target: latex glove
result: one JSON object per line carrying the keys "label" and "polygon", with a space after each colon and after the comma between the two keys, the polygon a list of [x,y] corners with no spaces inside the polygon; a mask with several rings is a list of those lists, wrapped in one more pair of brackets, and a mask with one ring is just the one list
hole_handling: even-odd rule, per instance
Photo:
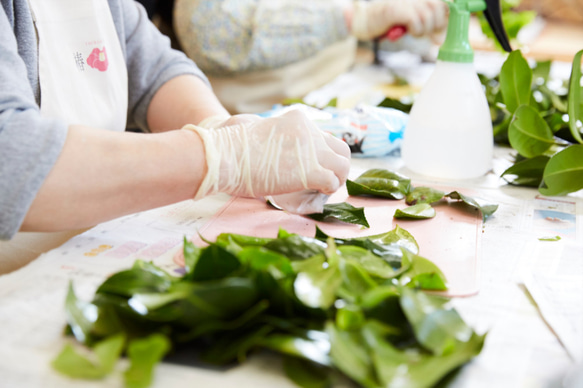
{"label": "latex glove", "polygon": [[291,111],[278,117],[266,118],[214,129],[208,129],[188,124],[184,129],[197,131],[204,143],[208,171],[194,199],[221,192],[241,196],[254,197],[299,192],[307,189],[330,195],[345,183],[349,169],[350,150],[344,142],[322,131],[300,111]]}
{"label": "latex glove", "polygon": [[352,21],[352,34],[361,40],[370,40],[382,36],[393,26],[405,26],[409,34],[416,37],[440,33],[447,25],[448,6],[443,0],[374,0],[372,1],[358,1],[354,2]]}
{"label": "latex glove", "polygon": [[303,190],[303,191],[286,194],[282,194],[268,197],[266,198],[276,207],[291,213],[298,214],[303,214],[322,213],[324,206],[330,196],[314,190]]}
{"label": "latex glove", "polygon": [[261,120],[261,117],[253,114],[240,114],[235,116],[227,115],[217,115],[211,116],[207,118],[200,122],[197,126],[209,129],[213,128],[217,128],[234,125],[253,122]]}

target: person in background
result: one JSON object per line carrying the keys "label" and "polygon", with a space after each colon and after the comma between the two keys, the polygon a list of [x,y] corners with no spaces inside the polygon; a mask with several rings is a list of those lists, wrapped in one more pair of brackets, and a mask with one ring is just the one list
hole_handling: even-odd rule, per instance
{"label": "person in background", "polygon": [[[214,95],[204,74],[182,53],[171,49],[168,38],[162,35],[149,20],[143,7],[132,0],[0,0],[0,199],[0,239],[10,239],[19,231],[53,231],[84,228],[124,215],[192,198],[196,199],[219,192],[250,197],[296,193],[303,197],[332,193],[344,183],[349,169],[349,149],[341,141],[325,134],[297,111],[278,118],[264,119],[251,115],[230,116]],[[145,133],[126,132],[127,127],[138,128]]]}
{"label": "person in background", "polygon": [[415,37],[427,37],[442,33],[446,26],[448,13],[447,6],[442,0],[376,0],[372,1],[350,0],[314,0],[310,1],[290,0],[175,0],[173,16],[174,31],[181,49],[196,62],[209,78],[215,92],[225,107],[232,112],[262,112],[287,98],[301,98],[310,91],[325,84],[338,75],[347,71],[354,62],[357,44],[357,40],[367,41],[384,36],[392,27],[404,27],[409,34]]}

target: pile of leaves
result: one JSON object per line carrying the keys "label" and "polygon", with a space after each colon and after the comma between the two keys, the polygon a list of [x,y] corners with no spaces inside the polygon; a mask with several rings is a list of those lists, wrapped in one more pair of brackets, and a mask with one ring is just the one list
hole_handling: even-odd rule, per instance
{"label": "pile of leaves", "polygon": [[244,361],[249,354],[258,350],[277,352],[282,355],[285,373],[298,385],[304,387],[325,387],[347,380],[363,387],[426,387],[434,385],[480,352],[486,335],[478,335],[465,323],[444,297],[426,292],[447,290],[447,282],[441,271],[430,261],[420,256],[417,243],[411,234],[398,226],[392,230],[381,234],[349,239],[330,237],[317,228],[315,237],[305,237],[280,230],[276,238],[262,238],[233,234],[222,234],[203,248],[184,241],[185,272],[183,276],[173,276],[151,263],[137,260],[132,268],[112,275],[97,290],[92,302],[79,301],[71,286],[66,300],[67,330],[79,342],[94,350],[89,355],[68,344],[52,364],[57,370],[72,377],[97,379],[114,371],[119,357],[125,355],[129,360],[129,367],[124,373],[126,387],[144,387],[150,385],[154,364],[181,351],[191,353],[196,360],[221,365]]}
{"label": "pile of leaves", "polygon": [[551,62],[538,62],[532,70],[520,51],[511,52],[503,65],[500,74],[494,78],[480,77],[486,88],[486,93],[492,115],[495,139],[499,143],[508,144],[518,153],[514,164],[501,175],[509,184],[536,187],[544,195],[563,195],[583,189],[583,140],[581,136],[583,116],[583,87],[581,87],[581,60],[583,50],[576,54],[574,58],[568,88],[564,86],[555,87],[549,77]]}

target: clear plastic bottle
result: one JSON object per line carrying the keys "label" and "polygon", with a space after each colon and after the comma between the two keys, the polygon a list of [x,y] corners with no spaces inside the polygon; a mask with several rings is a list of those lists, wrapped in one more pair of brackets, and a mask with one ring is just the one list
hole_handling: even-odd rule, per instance
{"label": "clear plastic bottle", "polygon": [[484,90],[479,80],[473,64],[474,55],[468,39],[470,16],[472,12],[483,11],[498,40],[506,51],[512,51],[503,27],[499,0],[454,0],[447,2],[450,11],[446,39],[439,51],[438,59],[433,73],[415,100],[403,137],[402,156],[406,167],[416,173],[435,178],[458,180],[476,178],[488,172],[491,168],[493,153],[493,133],[490,113]]}
{"label": "clear plastic bottle", "polygon": [[402,146],[402,156],[406,167],[416,173],[434,178],[451,179],[467,179],[481,176],[491,169],[493,154],[493,133],[489,108],[484,91],[476,73],[473,63],[462,63],[442,61],[437,60],[434,72],[416,99],[411,111]]}

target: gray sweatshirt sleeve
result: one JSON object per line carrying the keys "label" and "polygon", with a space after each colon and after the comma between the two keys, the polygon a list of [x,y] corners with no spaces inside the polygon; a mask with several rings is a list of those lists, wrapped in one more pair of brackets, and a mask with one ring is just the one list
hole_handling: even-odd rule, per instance
{"label": "gray sweatshirt sleeve", "polygon": [[177,37],[184,52],[197,63],[206,74],[216,76],[231,76],[246,72],[277,68],[309,58],[334,43],[347,38],[349,34],[339,2],[332,0],[212,0],[176,0],[174,14],[174,26]]}
{"label": "gray sweatshirt sleeve", "polygon": [[148,131],[146,115],[149,104],[153,96],[160,87],[169,80],[179,75],[192,74],[201,78],[208,84],[208,80],[193,62],[182,52],[171,49],[169,38],[160,33],[158,29],[149,21],[145,9],[138,3],[131,0],[109,0],[110,7],[126,60],[128,71],[129,93],[128,116],[128,128],[137,126],[144,131]]}
{"label": "gray sweatshirt sleeve", "polygon": [[[33,54],[27,51],[36,52],[36,40],[33,29],[22,28],[27,24],[21,19],[22,24],[13,22],[15,17],[31,17],[17,9],[8,9],[3,6],[0,10],[0,188],[0,239],[9,239],[18,231],[26,213],[43,182],[53,166],[63,146],[67,133],[67,126],[65,122],[41,117],[25,62],[18,52],[27,57]],[[19,39],[17,44],[16,35],[19,31]]]}
{"label": "gray sweatshirt sleeve", "polygon": [[[26,0],[0,0],[0,222],[0,239],[10,239],[18,230],[38,191],[58,158],[66,139],[68,126],[65,121],[41,117],[39,103],[37,42],[34,27]],[[142,6],[131,0],[109,0],[110,9],[126,60],[129,80],[128,126],[137,127],[147,131],[146,113],[152,97],[163,84],[174,77],[184,74],[193,74],[208,82],[196,65],[182,53],[171,49],[169,39],[164,36],[150,23]]]}

